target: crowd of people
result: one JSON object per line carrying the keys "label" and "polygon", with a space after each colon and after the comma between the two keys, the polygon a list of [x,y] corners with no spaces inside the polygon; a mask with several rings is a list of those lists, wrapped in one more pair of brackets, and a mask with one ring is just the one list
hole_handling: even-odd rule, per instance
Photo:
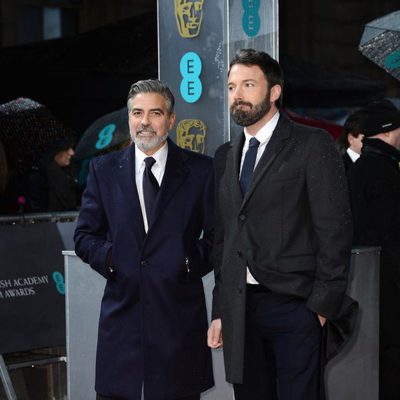
{"label": "crowd of people", "polygon": [[[265,53],[251,49],[241,49],[231,61],[228,70],[228,98],[231,117],[243,130],[242,135],[220,147],[213,158],[179,148],[167,137],[175,122],[174,95],[163,82],[151,79],[137,82],[131,86],[128,97],[129,126],[132,142],[130,146],[93,159],[90,164],[87,186],[83,193],[75,236],[76,254],[107,280],[101,307],[96,368],[97,399],[129,399],[196,400],[214,384],[210,349],[223,347],[227,382],[232,382],[236,400],[325,400],[324,374],[326,362],[340,351],[351,335],[357,316],[358,304],[346,294],[352,246],[380,246],[380,400],[400,399],[400,113],[389,100],[376,101],[352,113],[344,124],[341,142],[342,158],[332,137],[324,130],[295,123],[280,111],[283,94],[283,73],[278,62]],[[75,210],[78,204],[76,184],[70,169],[73,145],[66,139],[27,176],[28,188],[35,188],[24,206],[32,211]],[[212,320],[209,327],[201,278],[213,269],[215,277]],[[1,161],[0,192],[12,187],[8,165]],[[4,160],[4,149],[0,144],[0,157]]]}

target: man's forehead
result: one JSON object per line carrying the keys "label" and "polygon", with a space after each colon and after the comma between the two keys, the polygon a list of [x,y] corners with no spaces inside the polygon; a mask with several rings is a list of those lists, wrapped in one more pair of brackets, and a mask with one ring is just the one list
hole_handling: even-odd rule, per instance
{"label": "man's forehead", "polygon": [[144,92],[145,93],[140,93],[135,96],[131,99],[131,106],[134,108],[147,107],[160,108],[165,109],[166,100],[161,94],[153,92],[148,93]]}
{"label": "man's forehead", "polygon": [[258,65],[256,65],[234,64],[231,68],[229,72],[228,79],[233,75],[237,76],[246,77],[246,79],[256,79],[260,77],[264,77],[264,73]]}

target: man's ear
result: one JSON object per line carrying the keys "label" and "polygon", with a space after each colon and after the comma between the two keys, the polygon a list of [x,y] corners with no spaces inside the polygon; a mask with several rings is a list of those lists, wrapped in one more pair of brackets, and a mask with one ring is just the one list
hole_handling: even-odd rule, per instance
{"label": "man's ear", "polygon": [[282,90],[281,86],[276,84],[271,88],[270,99],[271,102],[275,102],[280,98],[282,91]]}
{"label": "man's ear", "polygon": [[169,130],[173,128],[175,121],[176,116],[174,112],[172,112],[169,117]]}

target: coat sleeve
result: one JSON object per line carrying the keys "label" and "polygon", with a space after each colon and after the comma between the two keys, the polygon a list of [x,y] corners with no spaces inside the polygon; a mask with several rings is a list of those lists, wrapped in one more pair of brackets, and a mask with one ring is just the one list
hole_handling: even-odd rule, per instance
{"label": "coat sleeve", "polygon": [[205,175],[201,205],[202,233],[202,237],[197,242],[192,250],[188,255],[188,259],[191,277],[195,278],[202,277],[211,271],[213,266],[212,259],[212,247],[214,235],[214,176],[211,159],[208,159],[209,161],[206,165],[203,171]]}
{"label": "coat sleeve", "polygon": [[110,278],[111,274],[111,256],[112,244],[108,237],[109,227],[98,184],[98,180],[93,160],[90,164],[87,185],[82,197],[81,208],[74,236],[75,246],[75,252],[83,261],[87,263],[95,270],[106,278]]}
{"label": "coat sleeve", "polygon": [[213,292],[212,313],[212,319],[216,319],[221,317],[220,303],[221,277],[220,271],[222,262],[224,243],[224,229],[221,211],[221,207],[218,196],[218,189],[224,172],[226,159],[226,145],[217,150],[214,161],[215,187],[215,209],[214,213],[215,217],[215,230],[214,235],[213,258],[215,284]]}
{"label": "coat sleeve", "polygon": [[346,291],[351,252],[352,232],[352,221],[349,203],[348,189],[342,160],[334,146],[332,138],[325,132],[318,131],[313,135],[311,148],[306,167],[306,177],[307,191],[313,227],[317,242],[317,266],[313,288],[307,302],[308,307],[316,313],[325,317],[329,320],[335,320],[338,316]]}

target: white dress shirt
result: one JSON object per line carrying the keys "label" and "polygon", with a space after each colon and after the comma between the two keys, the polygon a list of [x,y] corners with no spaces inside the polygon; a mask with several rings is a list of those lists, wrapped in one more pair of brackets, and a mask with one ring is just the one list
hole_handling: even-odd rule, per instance
{"label": "white dress shirt", "polygon": [[346,150],[349,156],[353,162],[354,163],[360,156],[360,154],[359,154],[350,148],[346,148],[348,149]]}
{"label": "white dress shirt", "polygon": [[[142,151],[135,145],[135,173],[136,185],[143,217],[145,231],[147,234],[148,228],[148,223],[145,206],[144,200],[143,189],[143,175],[145,168],[145,164],[144,159],[151,156],[147,155]],[[153,157],[156,161],[152,167],[151,170],[157,181],[160,187],[164,175],[168,152],[168,145],[166,141],[165,144],[155,153],[150,157]]]}
{"label": "white dress shirt", "polygon": [[[258,147],[256,159],[254,168],[255,169],[268,143],[272,136],[274,130],[278,122],[280,114],[279,112],[276,112],[272,118],[253,136],[247,133],[247,129],[244,127],[245,142],[243,147],[241,160],[240,171],[241,172],[246,153],[249,147],[249,142],[252,137],[254,137],[261,143]],[[248,284],[260,284],[256,280],[252,275],[248,267],[247,268],[247,276],[246,280]]]}

